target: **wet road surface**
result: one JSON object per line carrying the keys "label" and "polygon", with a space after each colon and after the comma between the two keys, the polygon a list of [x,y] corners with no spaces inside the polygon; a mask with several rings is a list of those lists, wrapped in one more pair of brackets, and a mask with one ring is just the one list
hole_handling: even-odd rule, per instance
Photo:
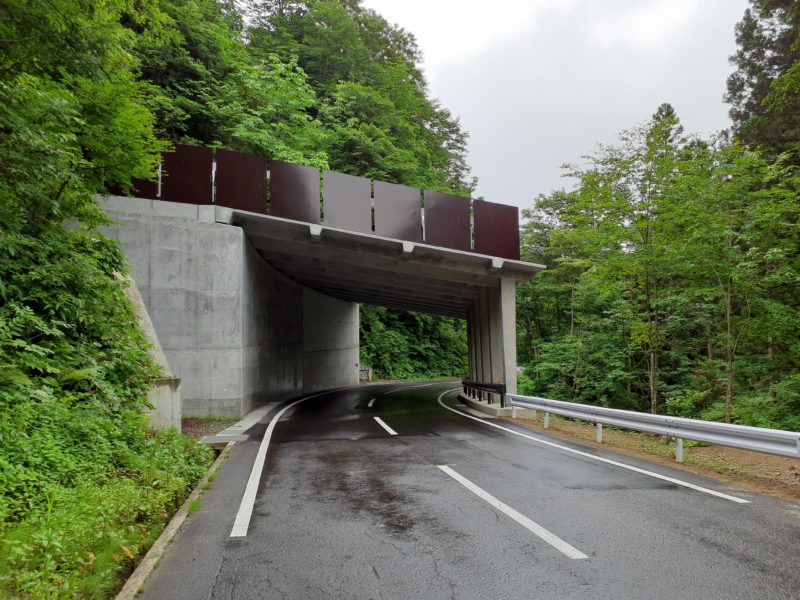
{"label": "wet road surface", "polygon": [[[147,584],[143,599],[425,599],[720,598],[800,598],[800,506],[768,498],[719,482],[552,438],[501,419],[492,422],[552,444],[511,434],[454,411],[467,411],[455,399],[451,383],[370,385],[319,395],[296,404],[275,422],[246,535],[229,537],[268,423],[286,404],[278,406],[249,433],[251,439],[237,444],[197,512],[192,515]],[[592,459],[596,455],[675,479],[677,483]],[[682,482],[724,493],[729,499],[682,486]]]}

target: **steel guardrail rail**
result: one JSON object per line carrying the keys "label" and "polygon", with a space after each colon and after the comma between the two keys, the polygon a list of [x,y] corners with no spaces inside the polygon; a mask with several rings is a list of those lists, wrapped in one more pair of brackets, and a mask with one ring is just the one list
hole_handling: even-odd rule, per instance
{"label": "steel guardrail rail", "polygon": [[681,462],[683,458],[683,440],[692,440],[800,459],[800,432],[796,432],[740,425],[637,412],[507,393],[505,405],[512,407],[512,416],[516,414],[516,407],[543,412],[545,416],[545,427],[547,427],[550,413],[595,423],[597,427],[597,441],[602,442],[602,424],[676,438],[676,460]]}
{"label": "steel guardrail rail", "polygon": [[[463,379],[461,383],[465,394],[474,398],[476,392],[486,392],[499,395],[501,406],[503,407],[507,406],[505,402],[507,397],[505,384],[495,384],[475,381],[473,380]],[[493,402],[490,395],[488,401],[490,405]]]}

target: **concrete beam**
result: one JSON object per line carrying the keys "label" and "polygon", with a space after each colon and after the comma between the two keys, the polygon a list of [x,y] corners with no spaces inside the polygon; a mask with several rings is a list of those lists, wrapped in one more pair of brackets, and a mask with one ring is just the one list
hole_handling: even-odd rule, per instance
{"label": "concrete beam", "polygon": [[411,259],[403,259],[399,252],[392,255],[379,254],[373,255],[368,252],[327,246],[323,243],[311,244],[308,238],[298,241],[270,238],[253,232],[247,236],[256,248],[267,258],[274,252],[292,256],[299,260],[308,258],[322,260],[334,267],[340,265],[356,268],[369,267],[386,272],[393,273],[400,277],[423,278],[441,282],[448,282],[456,284],[467,284],[484,287],[499,287],[498,277],[490,274],[486,268],[462,270],[429,262],[416,261],[417,254]]}
{"label": "concrete beam", "polygon": [[467,298],[477,297],[480,287],[472,284],[453,284],[422,277],[413,278],[401,277],[394,273],[368,267],[359,267],[337,264],[318,258],[308,258],[300,259],[288,253],[279,252],[261,253],[264,259],[282,272],[298,276],[327,278],[375,287],[398,288],[407,291],[412,290],[432,295],[447,294]]}

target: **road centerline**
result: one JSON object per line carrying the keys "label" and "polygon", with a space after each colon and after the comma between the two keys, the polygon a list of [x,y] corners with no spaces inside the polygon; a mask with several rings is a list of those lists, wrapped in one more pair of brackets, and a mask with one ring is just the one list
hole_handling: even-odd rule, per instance
{"label": "road centerline", "polygon": [[471,415],[448,406],[442,400],[445,395],[454,391],[458,391],[462,388],[455,388],[446,391],[438,396],[437,401],[441,406],[450,411],[473,420],[517,436],[593,460],[615,466],[678,485],[740,504],[750,504],[749,500],[730,495],[674,478],[621,462],[594,455],[508,428]]}
{"label": "road centerline", "polygon": [[587,559],[588,556],[540,525],[493,496],[446,465],[437,465],[438,468],[470,491],[550,545],[558,550],[569,558],[575,560]]}
{"label": "road centerline", "polygon": [[391,435],[393,436],[397,436],[398,435],[396,431],[395,431],[380,418],[376,416],[377,417],[373,417],[376,422],[385,430]]}

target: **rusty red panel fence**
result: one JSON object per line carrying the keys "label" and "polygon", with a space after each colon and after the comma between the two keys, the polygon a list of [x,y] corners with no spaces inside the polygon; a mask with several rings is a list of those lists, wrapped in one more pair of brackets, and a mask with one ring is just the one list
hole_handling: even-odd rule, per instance
{"label": "rusty red panel fence", "polygon": [[152,180],[134,180],[132,192],[136,197],[202,205],[215,204],[234,209],[353,231],[515,260],[519,259],[519,212],[517,207],[483,201],[401,185],[279,161],[227,150],[178,144],[162,156],[162,162]]}

